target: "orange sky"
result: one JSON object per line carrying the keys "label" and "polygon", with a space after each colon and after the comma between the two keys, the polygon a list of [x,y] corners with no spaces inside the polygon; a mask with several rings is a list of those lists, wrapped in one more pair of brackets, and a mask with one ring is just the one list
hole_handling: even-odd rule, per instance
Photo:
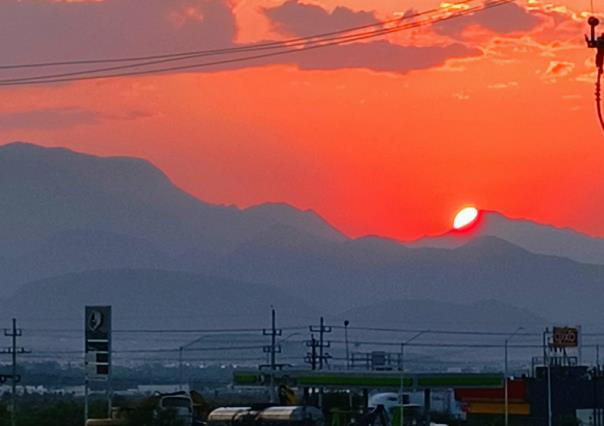
{"label": "orange sky", "polygon": [[[24,140],[50,146],[65,146],[94,154],[143,156],[161,168],[182,188],[208,202],[247,206],[268,201],[284,201],[301,208],[312,208],[348,235],[380,234],[405,240],[449,230],[455,212],[468,203],[484,209],[604,236],[604,137],[596,122],[593,105],[592,54],[580,43],[584,24],[573,21],[573,11],[587,10],[589,1],[557,1],[571,10],[555,12],[536,1],[530,3],[541,12],[542,23],[529,31],[501,35],[479,26],[468,27],[461,42],[484,52],[480,56],[449,60],[446,64],[405,73],[371,71],[367,69],[301,70],[294,65],[272,65],[228,71],[168,75],[74,83],[57,86],[2,89],[0,96],[0,141]],[[283,37],[264,15],[263,8],[282,5],[282,0],[235,0],[231,1],[238,28],[238,43]],[[439,3],[426,0],[319,0],[304,2],[324,6],[328,12],[338,5],[358,10],[374,10],[381,19],[412,7],[422,11]],[[425,45],[459,41],[427,30],[392,37],[392,43]],[[14,119],[35,111],[58,113],[61,120],[48,122],[33,114],[32,122]],[[604,1],[595,2],[604,13]]]}

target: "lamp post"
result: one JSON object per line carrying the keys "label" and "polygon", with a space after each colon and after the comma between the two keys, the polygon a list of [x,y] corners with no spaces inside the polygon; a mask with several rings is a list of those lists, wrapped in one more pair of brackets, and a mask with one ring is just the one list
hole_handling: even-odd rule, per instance
{"label": "lamp post", "polygon": [[181,346],[178,348],[179,354],[179,390],[183,391],[183,354],[184,348],[185,347]]}
{"label": "lamp post", "polygon": [[508,345],[510,340],[517,335],[521,331],[525,329],[522,327],[518,327],[514,332],[505,339],[504,346],[504,425],[507,426],[509,425],[509,412],[508,379],[509,376],[508,371]]}
{"label": "lamp post", "polygon": [[294,337],[295,336],[303,336],[303,334],[299,332],[295,332],[288,335],[279,341],[279,344],[283,344],[288,342],[290,338]]}
{"label": "lamp post", "polygon": [[348,327],[350,323],[347,319],[344,322],[345,341],[346,361],[346,369],[349,370],[350,368],[350,355],[349,348],[348,331]]}
{"label": "lamp post", "polygon": [[404,426],[404,347],[408,344],[425,334],[429,333],[431,330],[425,330],[418,332],[407,340],[401,343],[400,360],[400,386],[399,390],[401,407],[400,412],[400,426]]}

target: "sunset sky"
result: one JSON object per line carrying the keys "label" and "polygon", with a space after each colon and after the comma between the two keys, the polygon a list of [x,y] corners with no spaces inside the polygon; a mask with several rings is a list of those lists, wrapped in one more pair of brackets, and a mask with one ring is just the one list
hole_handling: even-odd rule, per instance
{"label": "sunset sky", "polygon": [[[604,237],[604,137],[594,114],[594,52],[586,49],[583,40],[590,0],[560,0],[552,3],[530,0],[494,9],[474,16],[396,34],[381,39],[204,71],[0,89],[0,144],[18,140],[49,146],[64,146],[92,154],[141,156],[157,165],[181,188],[205,201],[244,207],[268,201],[286,202],[303,209],[312,209],[350,236],[376,234],[406,240],[450,230],[455,212],[468,205]],[[3,0],[0,4],[0,64],[148,54],[232,46],[331,31],[439,6],[438,0],[114,0],[95,1]],[[604,0],[594,0],[595,11],[604,13]],[[2,78],[16,74],[4,71]]]}

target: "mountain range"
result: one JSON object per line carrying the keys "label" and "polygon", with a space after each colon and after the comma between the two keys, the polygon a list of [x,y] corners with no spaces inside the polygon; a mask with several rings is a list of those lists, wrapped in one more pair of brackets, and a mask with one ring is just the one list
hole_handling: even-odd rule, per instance
{"label": "mountain range", "polygon": [[128,312],[131,326],[148,324],[177,326],[191,323],[183,317],[234,326],[245,314],[254,321],[274,304],[291,323],[307,323],[321,313],[338,320],[347,315],[359,322],[398,325],[409,323],[440,323],[452,327],[486,324],[505,329],[521,323],[542,325],[548,321],[599,323],[600,301],[604,285],[604,241],[569,230],[504,217],[496,212],[483,212],[475,230],[463,234],[451,233],[407,243],[376,237],[350,239],[313,212],[275,203],[243,209],[206,203],[178,189],[161,170],[144,160],[124,157],[97,157],[59,148],[45,148],[23,142],[0,146],[0,308],[11,315],[52,318],[79,311],[85,303],[112,303],[118,311]]}

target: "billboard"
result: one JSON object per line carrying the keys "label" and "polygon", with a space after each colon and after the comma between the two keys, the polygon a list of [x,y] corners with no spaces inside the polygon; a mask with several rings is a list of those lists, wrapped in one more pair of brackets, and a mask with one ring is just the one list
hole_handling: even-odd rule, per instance
{"label": "billboard", "polygon": [[87,379],[93,381],[105,381],[109,379],[111,368],[111,332],[112,328],[111,321],[111,306],[86,306],[85,311],[85,364]]}
{"label": "billboard", "polygon": [[565,348],[574,348],[578,347],[579,343],[579,329],[575,327],[554,327],[553,332],[552,341],[551,346],[556,349]]}

